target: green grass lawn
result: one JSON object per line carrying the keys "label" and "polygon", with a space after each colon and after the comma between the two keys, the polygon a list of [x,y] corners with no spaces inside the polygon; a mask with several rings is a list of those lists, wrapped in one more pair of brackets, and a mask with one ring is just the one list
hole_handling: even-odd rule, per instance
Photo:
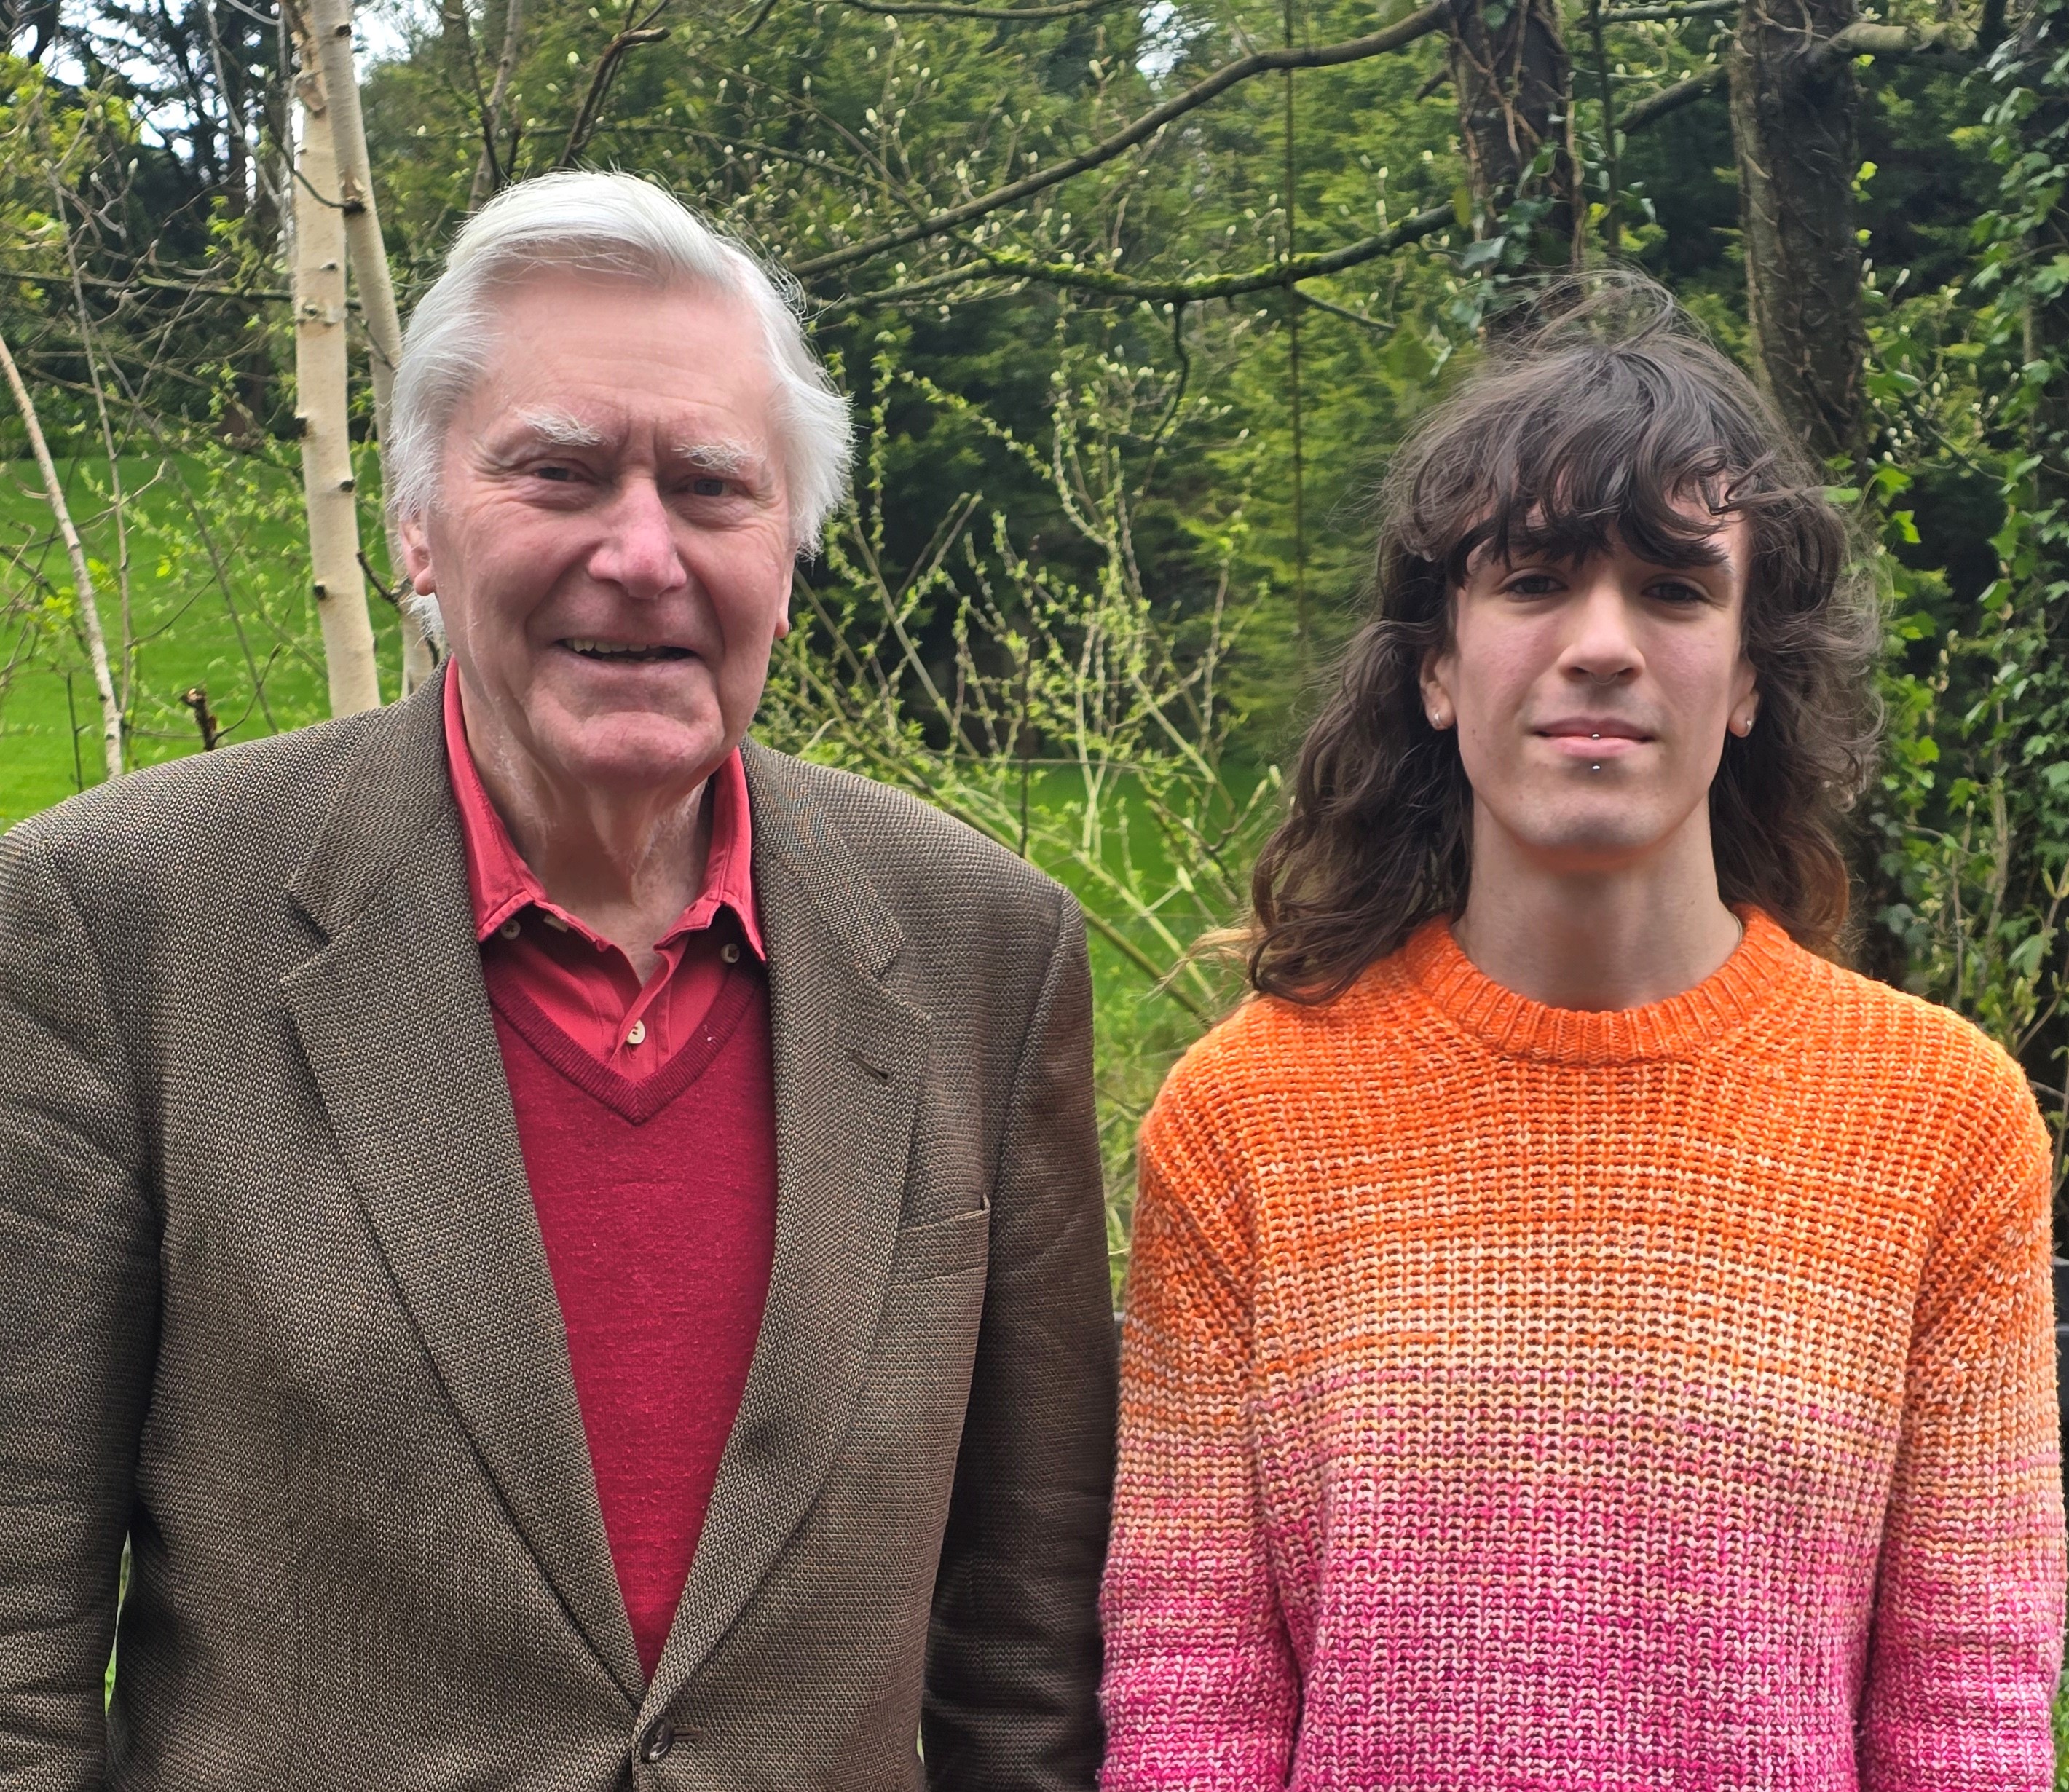
{"label": "green grass lawn", "polygon": [[[126,544],[115,526],[107,463],[88,459],[60,464],[68,501],[90,557],[102,622],[121,689],[123,548],[126,545],[129,600],[128,763],[140,766],[199,749],[198,728],[181,693],[201,686],[231,741],[320,720],[329,709],[320,637],[310,590],[298,481],[280,466],[221,451],[202,456],[131,457],[120,463]],[[100,706],[76,616],[71,569],[32,462],[18,461],[0,471],[0,814],[1,829],[103,776]],[[377,598],[372,603],[386,669],[400,666],[394,611]]]}
{"label": "green grass lawn", "polygon": [[[202,687],[229,741],[316,722],[329,712],[320,635],[311,598],[299,480],[288,463],[210,449],[198,455],[125,459],[120,466],[127,544],[117,538],[108,468],[92,459],[60,463],[70,507],[88,547],[112,658],[120,659],[122,624],[120,561],[126,545],[130,627],[128,762],[133,768],[201,750],[197,721],[182,693]],[[70,568],[32,462],[15,461],[0,477],[0,830],[103,777],[98,700],[75,612]],[[1135,1129],[1170,1062],[1198,1031],[1197,1021],[1106,941],[1093,937],[1100,1121],[1111,1189],[1116,1272],[1124,1254]],[[391,694],[398,679],[400,646],[393,608],[372,600],[385,684]],[[1131,824],[1124,851],[1152,881],[1170,872],[1153,829]],[[1069,775],[1045,770],[1033,782],[1034,802],[1059,809],[1073,799]],[[1156,943],[1119,915],[1110,917],[1148,949]],[[361,527],[370,536],[375,520],[367,508]]]}

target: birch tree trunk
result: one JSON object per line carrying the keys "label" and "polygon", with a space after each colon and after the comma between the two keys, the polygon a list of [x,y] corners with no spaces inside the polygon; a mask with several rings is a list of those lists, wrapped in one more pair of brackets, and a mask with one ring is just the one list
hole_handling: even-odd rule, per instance
{"label": "birch tree trunk", "polygon": [[338,183],[320,71],[304,46],[304,67],[297,84],[300,131],[292,211],[297,411],[314,595],[324,641],[332,714],[342,715],[378,706],[381,700],[373,641],[360,564],[356,492],[349,435],[345,237],[342,212],[335,202]]}
{"label": "birch tree trunk", "polygon": [[[353,49],[350,0],[311,0],[310,17],[324,87],[352,272],[358,291],[368,337],[377,431],[382,460],[384,495],[392,489],[388,463],[392,392],[402,335],[371,175]],[[407,609],[402,614],[405,693],[426,681],[434,667],[431,650]],[[390,530],[390,565],[399,569],[404,562],[392,526]]]}
{"label": "birch tree trunk", "polygon": [[1862,259],[1855,231],[1853,184],[1859,162],[1855,134],[1855,84],[1851,59],[1826,47],[1855,20],[1855,0],[1747,0],[1728,61],[1731,112],[1740,186],[1745,273],[1760,378],[1785,421],[1821,460],[1858,452],[1863,433]]}
{"label": "birch tree trunk", "polygon": [[72,521],[34,403],[3,336],[0,336],[0,362],[26,427],[50,503],[72,568],[81,623],[85,634],[89,659],[101,704],[106,774],[111,780],[123,774],[123,714],[113,683],[89,566],[83,545]]}

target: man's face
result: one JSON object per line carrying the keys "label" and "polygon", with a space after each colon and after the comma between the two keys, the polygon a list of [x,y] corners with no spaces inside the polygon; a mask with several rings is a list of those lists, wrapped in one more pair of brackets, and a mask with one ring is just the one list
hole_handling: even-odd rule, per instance
{"label": "man's face", "polygon": [[526,280],[502,295],[489,369],[453,415],[443,447],[440,500],[403,531],[414,587],[439,597],[475,754],[520,784],[628,794],[688,792],[717,767],[744,735],[760,700],[773,641],[786,632],[794,543],[771,415],[773,391],[759,326],[746,305],[728,296],[557,271]]}
{"label": "man's face", "polygon": [[1475,839],[1498,828],[1509,846],[1553,872],[1611,872],[1660,849],[1689,826],[1707,827],[1707,800],[1728,729],[1745,733],[1755,706],[1754,673],[1740,644],[1749,532],[1734,518],[1711,537],[1723,557],[1713,565],[1675,568],[1647,563],[1615,541],[1609,552],[1579,563],[1538,557],[1476,561],[1454,601],[1453,646],[1424,667],[1424,697],[1434,720],[1453,721],[1475,802]]}

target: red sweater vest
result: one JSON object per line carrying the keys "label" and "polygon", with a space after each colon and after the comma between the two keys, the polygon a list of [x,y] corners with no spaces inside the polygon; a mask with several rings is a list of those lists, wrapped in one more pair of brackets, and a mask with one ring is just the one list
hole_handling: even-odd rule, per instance
{"label": "red sweater vest", "polygon": [[606,1530],[642,1667],[651,1679],[688,1574],[722,1452],[741,1399],[772,1270],[776,1199],[775,1119],[765,972],[743,953],[696,1033],[661,1070],[635,1083],[604,1067],[555,1027],[514,980],[488,967],[488,986],[523,1157],[562,1315]]}

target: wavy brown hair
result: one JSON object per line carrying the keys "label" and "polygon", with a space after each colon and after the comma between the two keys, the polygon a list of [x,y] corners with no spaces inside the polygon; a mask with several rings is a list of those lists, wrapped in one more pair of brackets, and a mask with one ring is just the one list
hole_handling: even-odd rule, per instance
{"label": "wavy brown hair", "polygon": [[1741,371],[1704,339],[1659,287],[1626,276],[1556,301],[1567,308],[1490,357],[1403,445],[1382,484],[1372,610],[1343,655],[1335,688],[1303,741],[1289,812],[1264,847],[1253,876],[1248,976],[1258,990],[1309,1003],[1332,998],[1430,916],[1462,911],[1470,879],[1471,797],[1454,733],[1430,727],[1419,685],[1425,659],[1450,647],[1454,598],[1475,555],[1545,554],[1576,560],[1604,550],[1614,534],[1647,559],[1671,566],[1714,561],[1713,521],[1687,514],[1692,502],[1718,520],[1744,516],[1752,538],[1742,630],[1761,696],[1760,725],[1746,738],[1728,734],[1708,802],[1720,892],[1726,902],[1757,905],[1812,950],[1833,951],[1846,918],[1850,888],[1841,818],[1871,770],[1880,719],[1869,675],[1880,631],[1872,593],[1849,567],[1848,534],[1813,464]]}

